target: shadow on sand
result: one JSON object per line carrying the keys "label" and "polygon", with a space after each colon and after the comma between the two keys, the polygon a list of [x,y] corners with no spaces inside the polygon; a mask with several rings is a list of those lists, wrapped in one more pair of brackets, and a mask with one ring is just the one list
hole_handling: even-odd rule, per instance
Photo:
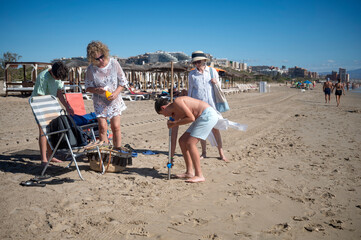
{"label": "shadow on sand", "polygon": [[[27,149],[15,152],[12,152],[7,155],[0,155],[0,171],[4,172],[17,173],[21,173],[38,176],[42,173],[43,167],[39,159],[39,151],[37,150]],[[159,173],[159,171],[153,168],[133,168],[129,166],[123,171],[115,174],[121,174],[128,175],[135,174],[146,177],[150,177],[154,178],[161,179],[167,178],[167,173]],[[72,171],[76,171],[74,164],[72,164],[69,169],[63,166],[52,165],[46,170],[46,174],[53,177],[57,177]],[[140,154],[144,154],[149,153],[150,149],[134,149],[134,151]],[[91,170],[89,165],[79,164],[79,169],[82,170],[87,171]],[[86,156],[82,156],[77,158],[77,163],[81,162],[88,163]],[[164,151],[150,151],[156,154],[168,155],[168,152]],[[64,159],[65,154],[61,153],[55,156],[60,159]],[[132,161],[137,160],[134,157]],[[178,154],[177,154],[177,156],[183,156]]]}

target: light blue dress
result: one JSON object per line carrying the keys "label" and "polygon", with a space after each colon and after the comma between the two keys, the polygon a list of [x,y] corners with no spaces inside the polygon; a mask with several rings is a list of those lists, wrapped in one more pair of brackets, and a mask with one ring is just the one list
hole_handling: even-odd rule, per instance
{"label": "light blue dress", "polygon": [[188,96],[192,97],[193,98],[201,100],[207,103],[216,110],[215,103],[215,95],[213,87],[213,83],[211,83],[211,76],[210,71],[213,71],[213,76],[217,81],[217,82],[220,87],[220,83],[218,73],[214,68],[211,68],[207,66],[206,67],[203,73],[200,73],[196,68],[189,73],[189,77]]}

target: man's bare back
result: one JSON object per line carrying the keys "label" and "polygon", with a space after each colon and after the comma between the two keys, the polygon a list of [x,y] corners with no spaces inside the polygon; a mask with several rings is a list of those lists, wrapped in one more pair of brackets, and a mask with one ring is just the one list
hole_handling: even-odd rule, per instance
{"label": "man's bare back", "polygon": [[332,82],[331,81],[327,81],[327,83],[326,81],[324,87],[327,88],[332,88]]}
{"label": "man's bare back", "polygon": [[196,99],[187,96],[183,96],[175,99],[173,103],[169,105],[168,110],[169,111],[170,111],[172,116],[176,121],[190,116],[188,111],[190,111],[194,118],[195,119],[197,119],[202,113],[206,108],[210,107],[210,105],[200,100]]}

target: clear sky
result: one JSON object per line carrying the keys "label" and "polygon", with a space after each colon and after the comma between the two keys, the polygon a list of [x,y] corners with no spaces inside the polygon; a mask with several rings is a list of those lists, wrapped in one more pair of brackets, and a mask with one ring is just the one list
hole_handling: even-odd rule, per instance
{"label": "clear sky", "polygon": [[0,55],[7,51],[21,54],[21,61],[50,61],[56,58],[86,56],[86,45],[93,40],[99,40],[107,44],[112,54],[124,58],[158,50],[171,51],[181,51],[191,56],[192,51],[199,50],[212,54],[215,58],[225,58],[235,61],[245,62],[249,65],[267,65],[292,67],[297,66],[313,71],[324,72],[336,70],[340,67],[350,70],[361,68],[361,0],[310,0],[296,1],[266,0],[262,1],[252,0],[192,1],[184,0],[180,1],[136,0],[117,1],[101,0],[74,1],[60,0],[56,1],[0,0],[0,22],[1,26]]}

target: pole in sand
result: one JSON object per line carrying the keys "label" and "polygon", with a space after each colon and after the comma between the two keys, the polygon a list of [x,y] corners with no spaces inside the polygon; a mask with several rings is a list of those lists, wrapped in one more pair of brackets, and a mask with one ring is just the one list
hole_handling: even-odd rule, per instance
{"label": "pole in sand", "polygon": [[[171,170],[173,163],[172,164],[171,147],[171,140],[172,130],[170,127],[169,132],[169,145],[168,162],[167,166],[168,168],[168,180],[170,180],[171,176]],[[172,104],[173,100],[173,86],[174,82],[173,73],[173,62],[171,62],[171,77],[170,94],[170,101]],[[170,119],[172,121],[173,121],[171,117]]]}

